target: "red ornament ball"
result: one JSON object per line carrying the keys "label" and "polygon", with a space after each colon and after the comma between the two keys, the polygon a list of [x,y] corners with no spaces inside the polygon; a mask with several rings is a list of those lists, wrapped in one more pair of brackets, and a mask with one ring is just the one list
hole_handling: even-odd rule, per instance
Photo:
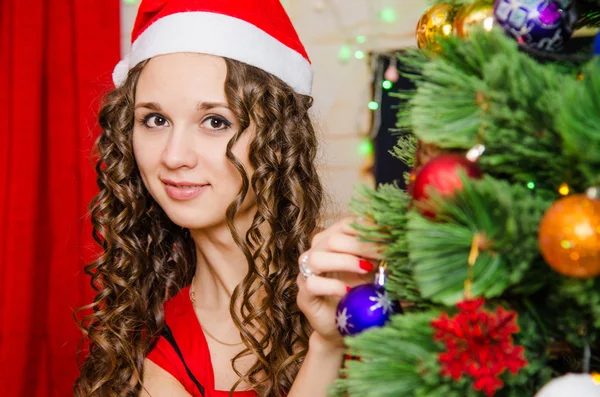
{"label": "red ornament ball", "polygon": [[563,198],[554,203],[545,213],[540,223],[538,241],[541,252],[545,260],[553,269],[566,276],[580,278],[591,278],[600,276],[600,201],[588,197],[584,194],[578,194]]}
{"label": "red ornament ball", "polygon": [[428,202],[430,192],[435,192],[443,197],[451,197],[456,191],[460,191],[463,186],[459,174],[460,169],[467,176],[474,179],[479,179],[484,175],[477,165],[463,156],[452,154],[446,154],[436,157],[428,162],[419,170],[411,187],[411,194],[418,210],[425,216],[431,218],[435,218],[435,213]]}

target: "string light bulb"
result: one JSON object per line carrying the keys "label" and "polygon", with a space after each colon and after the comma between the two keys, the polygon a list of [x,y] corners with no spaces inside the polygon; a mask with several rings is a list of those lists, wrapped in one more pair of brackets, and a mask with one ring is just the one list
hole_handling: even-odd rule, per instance
{"label": "string light bulb", "polygon": [[373,143],[369,140],[367,139],[363,139],[365,140],[361,141],[358,147],[358,153],[363,156],[370,156],[374,151]]}
{"label": "string light bulb", "polygon": [[394,9],[392,8],[383,8],[380,13],[381,20],[384,22],[388,23],[392,23],[396,21],[396,13]]}
{"label": "string light bulb", "polygon": [[345,63],[349,61],[352,55],[352,51],[350,45],[346,44],[345,44],[340,47],[340,48],[338,52],[338,59],[343,63]]}

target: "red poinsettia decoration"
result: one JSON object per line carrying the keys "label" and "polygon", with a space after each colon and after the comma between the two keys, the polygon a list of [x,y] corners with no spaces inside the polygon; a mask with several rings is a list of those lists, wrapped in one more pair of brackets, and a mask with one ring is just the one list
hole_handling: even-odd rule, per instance
{"label": "red poinsettia decoration", "polygon": [[514,346],[512,336],[520,330],[517,324],[517,313],[498,306],[495,312],[490,312],[483,309],[484,298],[462,301],[457,306],[460,312],[450,319],[444,312],[439,319],[434,320],[431,324],[436,331],[434,336],[434,340],[443,342],[446,348],[446,352],[440,353],[438,358],[442,366],[442,374],[449,376],[457,380],[464,374],[473,377],[475,390],[482,391],[488,396],[493,396],[497,390],[503,387],[503,383],[499,376],[507,369],[514,375],[527,364],[523,354],[524,350],[522,346]]}

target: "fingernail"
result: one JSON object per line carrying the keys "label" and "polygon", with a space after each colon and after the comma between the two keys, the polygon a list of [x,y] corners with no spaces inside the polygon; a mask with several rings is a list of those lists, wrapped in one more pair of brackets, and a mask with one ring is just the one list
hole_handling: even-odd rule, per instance
{"label": "fingernail", "polygon": [[363,259],[362,258],[359,262],[359,267],[364,270],[368,272],[372,271],[374,267],[374,265],[368,261]]}
{"label": "fingernail", "polygon": [[346,287],[346,291],[349,292],[352,288],[353,287],[347,286]]}

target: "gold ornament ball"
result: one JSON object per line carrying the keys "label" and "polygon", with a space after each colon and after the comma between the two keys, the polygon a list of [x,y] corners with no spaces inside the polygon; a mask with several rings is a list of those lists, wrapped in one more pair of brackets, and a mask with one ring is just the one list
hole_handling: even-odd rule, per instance
{"label": "gold ornament ball", "polygon": [[453,7],[447,4],[438,4],[427,10],[421,17],[418,22],[416,29],[416,35],[418,47],[422,49],[429,48],[437,52],[440,48],[437,39],[452,34],[453,28],[452,24],[455,13]]}
{"label": "gold ornament ball", "polygon": [[600,201],[588,197],[582,194],[577,194],[563,198],[554,203],[545,213],[539,227],[538,243],[542,254],[547,263],[554,269],[565,276],[580,278],[591,278],[600,275]]}
{"label": "gold ornament ball", "polygon": [[462,7],[457,13],[454,19],[454,31],[457,36],[463,38],[468,38],[470,35],[473,29],[480,28],[484,29],[486,31],[491,31],[494,25],[495,21],[493,4],[490,4],[484,1],[479,1],[472,4]]}

